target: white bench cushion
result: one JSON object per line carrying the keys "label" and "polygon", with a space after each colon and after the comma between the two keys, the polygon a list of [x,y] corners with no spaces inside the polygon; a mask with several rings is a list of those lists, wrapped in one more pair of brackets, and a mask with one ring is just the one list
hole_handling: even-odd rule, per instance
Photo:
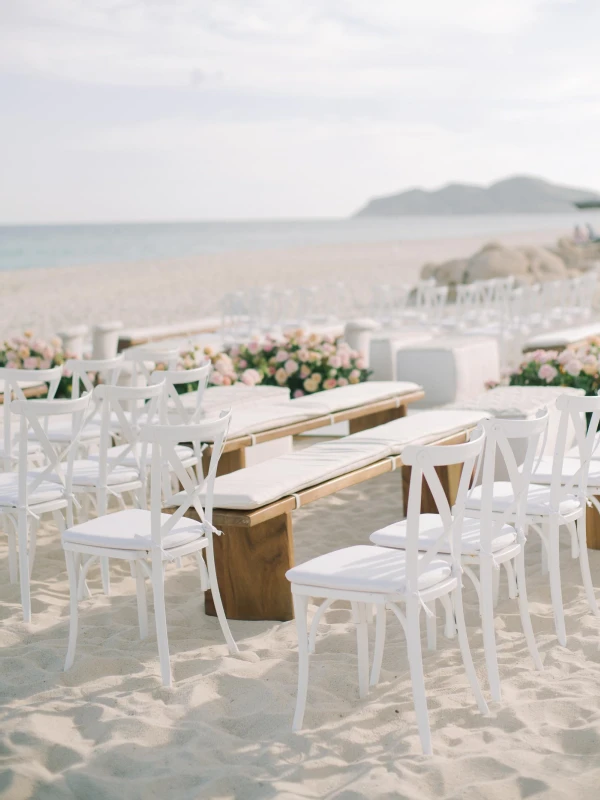
{"label": "white bench cushion", "polygon": [[284,455],[220,477],[215,480],[214,507],[220,508],[249,510],[263,506],[307,488],[374,462],[390,454],[390,449],[385,444],[368,442],[349,442],[346,438],[338,441],[320,443],[300,451]]}
{"label": "white bench cushion", "polygon": [[301,409],[311,412],[316,416],[324,414],[330,414],[387,399],[393,397],[409,394],[422,388],[418,383],[406,381],[368,381],[362,383],[340,387],[316,393],[307,397],[295,399],[289,402],[294,408]]}
{"label": "white bench cushion", "polygon": [[[96,518],[68,529],[62,535],[62,542],[135,551],[147,551],[152,548],[151,533],[151,512],[143,509],[129,509]],[[184,517],[177,522],[169,533],[162,539],[161,546],[166,549],[184,545],[201,538],[204,534],[200,523]],[[161,514],[162,522],[167,522],[171,516],[167,514]]]}
{"label": "white bench cushion", "polygon": [[566,387],[536,386],[499,386],[479,394],[475,398],[464,400],[460,403],[452,404],[454,408],[489,411],[490,416],[498,417],[530,419],[535,417],[538,411],[555,406],[557,398],[564,394],[579,396],[583,396],[584,390]]}
{"label": "white bench cushion", "polygon": [[[422,514],[419,519],[419,540],[423,551],[437,544],[438,553],[449,554],[449,545],[445,539],[438,540],[443,533],[443,526],[439,514]],[[378,546],[405,549],[407,544],[406,529],[406,519],[385,527],[371,534],[370,541]],[[464,519],[461,537],[461,547],[463,555],[475,555],[479,553],[480,547],[480,521],[476,519]],[[493,533],[491,552],[496,552],[509,546],[516,541],[516,533],[513,527],[494,522],[496,529]]]}
{"label": "white bench cushion", "polygon": [[580,326],[556,330],[537,335],[529,339],[524,346],[524,350],[544,349],[563,348],[571,344],[592,336],[600,335],[600,323],[596,322]]}
{"label": "white bench cushion", "polygon": [[476,426],[479,421],[490,415],[484,411],[468,411],[449,409],[425,411],[384,424],[352,435],[346,438],[347,441],[360,441],[387,444],[393,455],[401,454],[404,447],[410,444],[427,444],[431,442],[453,434],[472,426]]}
{"label": "white bench cushion", "polygon": [[[356,545],[319,556],[304,564],[296,566],[286,572],[286,576],[290,582],[303,585],[342,590],[373,592],[388,594],[401,594],[405,591],[406,581],[406,557],[404,551],[365,545]],[[450,577],[451,569],[447,562],[440,560],[432,560],[424,569],[418,577],[418,589],[423,590],[443,581]]]}

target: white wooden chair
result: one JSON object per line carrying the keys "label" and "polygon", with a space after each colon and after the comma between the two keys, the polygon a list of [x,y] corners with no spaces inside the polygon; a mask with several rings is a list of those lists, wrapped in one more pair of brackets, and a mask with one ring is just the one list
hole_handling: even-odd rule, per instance
{"label": "white wooden chair", "polygon": [[[286,574],[291,583],[298,634],[299,662],[297,705],[293,723],[294,731],[302,727],[308,687],[309,653],[313,651],[318,623],[323,613],[336,600],[351,602],[357,624],[359,696],[366,696],[369,684],[368,668],[369,664],[367,618],[367,609],[374,604],[377,609],[377,639],[373,663],[373,675],[378,675],[383,653],[386,608],[393,612],[405,631],[418,727],[424,754],[432,752],[423,670],[420,633],[420,612],[423,607],[430,614],[429,605],[438,599],[448,607],[453,600],[461,651],[468,678],[480,710],[487,714],[487,706],[480,689],[474,669],[468,642],[462,606],[460,549],[465,496],[476,460],[483,450],[484,432],[479,429],[471,441],[465,444],[444,446],[406,447],[402,452],[403,463],[412,467],[407,520],[407,548],[403,551],[368,545],[353,546],[324,555],[289,570]],[[443,524],[438,537],[424,552],[420,551],[421,494],[423,478],[427,482],[436,500]],[[435,467],[464,463],[456,504],[450,509]],[[313,619],[309,636],[307,625],[308,602],[311,597],[324,599]],[[437,557],[441,543],[452,557],[451,563]]]}
{"label": "white wooden chair", "polygon": [[[213,536],[219,533],[212,524],[213,489],[218,463],[227,434],[232,412],[224,412],[221,417],[193,425],[149,425],[144,427],[142,437],[144,446],[152,449],[151,486],[151,510],[131,509],[104,516],[70,528],[63,533],[62,539],[67,563],[70,591],[70,631],[65,670],[69,669],[74,659],[78,627],[78,600],[83,594],[85,577],[91,565],[101,558],[118,558],[135,565],[140,636],[146,638],[148,631],[145,584],[146,577],[150,579],[153,591],[158,646],[163,684],[170,687],[172,682],[167,631],[164,590],[164,564],[191,554],[196,555],[200,572],[200,590],[205,591],[210,588],[221,627],[231,654],[238,652],[221,603],[214,561]],[[203,486],[194,482],[182,464],[176,446],[182,442],[203,442],[209,437],[215,443],[206,480]],[[168,498],[169,505],[179,505],[177,511],[171,515],[162,513],[162,497],[163,473],[166,468],[175,472],[183,488],[176,498]],[[197,522],[182,516],[190,508],[194,508],[201,522]],[[200,502],[200,491],[205,492],[205,507]],[[83,557],[83,563],[78,567],[76,556]],[[206,553],[206,566],[202,556]]]}
{"label": "white wooden chair", "polygon": [[[559,526],[565,524],[570,534],[572,558],[579,558],[582,580],[590,608],[596,616],[600,616],[600,612],[590,571],[586,535],[586,504],[592,504],[600,514],[600,504],[596,497],[600,490],[600,463],[598,459],[598,447],[600,443],[600,435],[596,433],[600,419],[600,398],[561,395],[556,404],[561,413],[554,457],[543,457],[532,474],[532,482],[545,492],[549,489],[552,502],[552,510],[541,518],[531,518],[528,523],[542,536],[544,561],[543,566],[545,573],[549,569],[555,614],[559,618],[557,624],[564,633],[564,620],[561,589],[558,542]],[[568,515],[559,514],[559,505],[562,498],[575,498],[580,509]],[[571,427],[575,430],[576,446],[565,453]]]}
{"label": "white wooden chair", "polygon": [[[165,387],[159,411],[162,424],[194,424],[200,421],[203,415],[203,398],[212,369],[211,361],[207,362],[195,368],[188,370],[157,370],[151,374],[150,383],[154,383],[164,381]],[[197,383],[196,390],[181,395],[178,391],[177,386]]]}
{"label": "white wooden chair", "polygon": [[[18,540],[18,559],[20,587],[24,621],[31,622],[30,577],[35,554],[36,525],[29,526],[29,519],[37,521],[42,514],[52,513],[59,529],[65,528],[61,511],[66,508],[67,524],[72,524],[73,510],[72,471],[78,440],[90,403],[90,394],[75,400],[13,400],[11,412],[20,416],[18,471],[0,473],[0,515],[9,522],[13,529],[9,531],[9,571],[11,582],[16,581],[16,560],[15,533]],[[56,416],[70,416],[73,435],[66,448],[51,442],[46,436],[45,429],[48,420]],[[33,430],[45,459],[45,466],[31,470],[28,460],[28,435]]]}
{"label": "white wooden chair", "polygon": [[[3,471],[12,471],[20,458],[20,453],[18,441],[19,433],[19,427],[14,427],[12,417],[12,402],[17,401],[27,402],[22,388],[22,384],[41,383],[46,382],[48,386],[47,399],[52,400],[55,396],[63,373],[61,365],[46,370],[38,369],[28,370],[24,369],[0,368],[0,381],[4,381],[4,393],[2,410],[3,422],[3,443],[0,455]],[[42,448],[38,442],[28,439],[27,457],[34,464],[39,462],[40,457],[43,461]]]}
{"label": "white wooden chair", "polygon": [[[480,421],[486,435],[481,484],[473,487],[468,494],[480,497],[481,507],[477,518],[464,518],[459,553],[465,574],[470,578],[477,592],[481,612],[485,655],[491,694],[495,701],[502,700],[495,639],[494,612],[499,584],[500,566],[504,566],[507,574],[510,598],[518,597],[522,626],[532,658],[537,669],[542,667],[532,628],[527,598],[524,556],[525,536],[524,530],[525,504],[535,456],[547,427],[549,414],[546,409],[533,420],[488,419]],[[373,533],[370,538],[375,545],[407,549],[407,521],[400,521]],[[508,475],[515,501],[500,511],[493,510],[493,493],[496,475],[500,466]],[[422,514],[420,532],[421,547],[425,551],[443,532],[443,520],[440,514]],[[523,441],[525,456],[522,464],[518,467],[511,443],[516,440]],[[435,615],[428,618],[428,645],[435,650]],[[438,552],[451,561],[448,543],[438,545]],[[473,568],[478,568],[479,577],[474,573]]]}

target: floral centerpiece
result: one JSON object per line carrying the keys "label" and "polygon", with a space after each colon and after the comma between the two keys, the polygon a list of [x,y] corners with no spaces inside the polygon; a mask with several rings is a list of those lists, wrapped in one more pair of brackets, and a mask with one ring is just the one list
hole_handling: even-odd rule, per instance
{"label": "floral centerpiece", "polygon": [[600,338],[594,337],[582,344],[572,345],[560,352],[553,350],[537,350],[527,354],[519,369],[510,375],[510,385],[521,386],[562,386],[583,389],[587,395],[595,395],[600,389]]}
{"label": "floral centerpiece", "polygon": [[[26,330],[21,336],[14,336],[0,343],[0,366],[12,369],[43,370],[64,365],[67,359],[77,357],[64,350],[61,339],[57,336],[47,341],[35,337],[32,331]],[[55,397],[70,397],[72,380],[65,370]]]}
{"label": "floral centerpiece", "polygon": [[263,339],[256,338],[245,344],[233,345],[221,353],[214,353],[207,347],[204,352],[212,359],[214,369],[210,380],[213,385],[229,385],[239,380],[247,385],[261,384],[288,387],[295,398],[321,391],[366,381],[369,375],[364,359],[360,353],[351,349],[347,343],[334,337],[297,331],[278,338],[266,335]]}

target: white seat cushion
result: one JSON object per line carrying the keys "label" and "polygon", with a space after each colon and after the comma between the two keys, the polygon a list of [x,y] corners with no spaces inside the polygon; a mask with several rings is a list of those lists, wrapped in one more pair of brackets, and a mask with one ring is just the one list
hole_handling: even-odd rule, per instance
{"label": "white seat cushion", "polygon": [[444,409],[426,411],[396,420],[346,437],[347,441],[357,441],[385,444],[389,446],[393,454],[401,454],[405,446],[411,444],[427,444],[465,429],[476,426],[479,421],[489,416],[487,411]]}
{"label": "white seat cushion", "polygon": [[[100,465],[97,460],[87,459],[75,460],[73,466],[73,477],[72,481],[74,486],[96,486],[99,480],[99,469]],[[139,472],[133,468],[119,465],[107,472],[107,485],[111,486],[139,481]],[[60,480],[55,473],[49,475],[49,480],[60,483]]]}
{"label": "white seat cushion", "polygon": [[[28,505],[32,505],[44,503],[60,499],[64,497],[63,488],[48,480],[44,480],[31,492],[28,493],[27,499]],[[7,472],[5,473],[0,473],[0,506],[17,507],[18,503],[18,473]],[[30,473],[33,479],[35,470]]]}
{"label": "white seat cushion", "polygon": [[[448,544],[445,540],[438,540],[443,531],[443,526],[440,516],[436,514],[421,514],[419,524],[419,539],[422,549],[426,550],[437,543],[437,552],[446,554],[450,552]],[[371,534],[370,541],[378,546],[405,549],[407,544],[406,533],[406,519],[387,526]],[[461,550],[463,555],[478,555],[480,548],[480,523],[478,519],[464,519],[461,537]],[[511,526],[495,523],[491,548],[493,553],[513,544],[516,540],[516,532]]]}
{"label": "white seat cushion", "polygon": [[[152,548],[151,533],[151,512],[143,509],[129,509],[99,517],[66,530],[62,536],[62,542],[118,549],[147,551]],[[163,550],[187,544],[203,537],[202,524],[184,517],[177,522],[171,531],[161,542]],[[161,517],[163,522],[169,521],[170,515],[162,513]]]}
{"label": "white seat cushion", "polygon": [[[532,483],[547,484],[551,482],[553,458],[548,457],[540,459],[540,462],[532,476]],[[573,478],[579,470],[581,462],[578,458],[564,458],[561,473],[563,481],[566,483]],[[600,463],[596,460],[591,460],[588,478],[588,486],[596,488],[600,486]]]}
{"label": "white seat cushion", "polygon": [[[118,469],[124,467],[136,468],[141,459],[143,443],[138,443],[122,458],[122,454],[129,449],[129,445],[119,445],[108,449],[107,456],[109,461],[118,462]],[[196,461],[193,449],[184,445],[177,445],[175,448],[177,455],[184,464],[191,460]],[[149,469],[152,455],[152,445],[148,443],[146,454],[146,463]],[[89,456],[89,460],[94,461],[98,461],[99,457],[96,453]]]}
{"label": "white seat cushion", "polygon": [[417,383],[405,381],[368,381],[362,383],[340,387],[325,391],[321,391],[309,396],[292,400],[290,404],[293,408],[311,411],[317,416],[323,414],[333,413],[357,407],[363,405],[387,399],[391,397],[400,396],[420,390],[421,386]]}
{"label": "white seat cushion", "polygon": [[[541,485],[531,484],[529,488],[527,502],[527,515],[545,516],[550,514],[550,503],[551,497],[549,487]],[[493,495],[493,510],[502,513],[514,502],[514,495],[511,482],[494,482]],[[564,516],[579,510],[582,506],[576,497],[572,495],[568,495],[560,502],[559,513]],[[466,504],[466,511],[473,510],[479,510],[481,505],[481,486],[476,486],[469,494]]]}
{"label": "white seat cushion", "polygon": [[[401,594],[405,591],[406,581],[406,557],[404,551],[366,545],[356,545],[323,555],[288,570],[286,576],[290,582],[303,585],[342,590],[373,592],[385,594]],[[451,568],[447,562],[440,560],[432,560],[418,577],[418,589],[423,590],[447,579],[451,573]]]}
{"label": "white seat cushion", "polygon": [[390,449],[384,444],[354,441],[349,437],[337,441],[321,443],[299,451],[281,456],[229,474],[217,477],[214,486],[214,507],[247,510],[263,506],[281,498],[364,466],[390,455]]}

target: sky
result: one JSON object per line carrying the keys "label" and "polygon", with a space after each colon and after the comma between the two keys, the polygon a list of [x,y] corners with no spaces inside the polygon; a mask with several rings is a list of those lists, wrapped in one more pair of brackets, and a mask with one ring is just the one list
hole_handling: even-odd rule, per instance
{"label": "sky", "polygon": [[531,174],[567,184],[600,190],[600,57],[598,48],[599,0],[0,0],[0,223],[345,217],[371,198],[416,186],[436,188],[452,180],[485,184],[512,174]]}

